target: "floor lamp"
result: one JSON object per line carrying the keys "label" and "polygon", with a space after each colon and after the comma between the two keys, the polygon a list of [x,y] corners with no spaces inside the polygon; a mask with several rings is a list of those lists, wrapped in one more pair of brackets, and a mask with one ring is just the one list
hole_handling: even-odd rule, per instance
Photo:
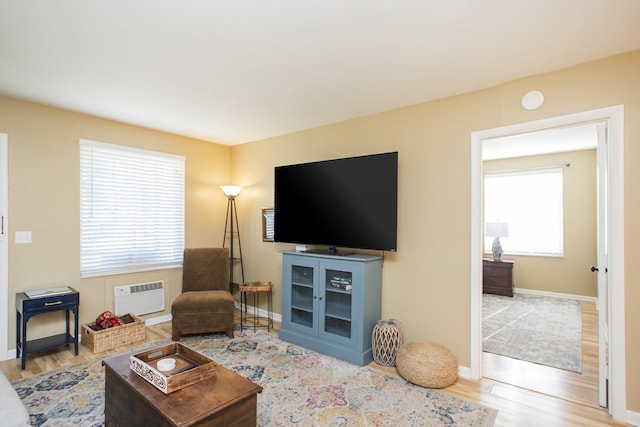
{"label": "floor lamp", "polygon": [[235,199],[239,194],[242,188],[241,186],[227,185],[220,187],[228,199],[225,227],[222,247],[225,247],[227,236],[229,236],[229,288],[230,292],[233,292],[234,279],[234,261],[236,260],[234,250],[234,236],[236,234],[238,250],[240,266],[241,268],[242,282],[244,282],[244,272],[242,262],[242,252],[240,240],[240,235],[238,226],[237,213]]}

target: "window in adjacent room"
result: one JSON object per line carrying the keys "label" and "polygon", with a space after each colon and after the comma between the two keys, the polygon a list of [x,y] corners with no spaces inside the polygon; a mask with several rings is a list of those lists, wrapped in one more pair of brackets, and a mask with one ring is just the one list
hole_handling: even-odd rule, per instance
{"label": "window in adjacent room", "polygon": [[177,267],[181,265],[184,247],[184,157],[176,155],[85,140],[80,140],[80,267],[81,277],[87,277]]}
{"label": "window in adjacent room", "polygon": [[[500,239],[504,253],[530,255],[557,256],[563,255],[563,172],[561,168],[526,170],[512,172],[486,173],[484,181],[485,213],[485,222],[507,222],[510,236]],[[484,251],[490,253],[493,239],[485,236]]]}

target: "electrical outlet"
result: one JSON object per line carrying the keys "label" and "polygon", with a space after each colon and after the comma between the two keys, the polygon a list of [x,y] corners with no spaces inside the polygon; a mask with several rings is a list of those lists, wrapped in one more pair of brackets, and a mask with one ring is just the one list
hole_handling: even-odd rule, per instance
{"label": "electrical outlet", "polygon": [[28,244],[32,243],[32,232],[30,231],[17,231],[15,234],[15,243],[18,244]]}

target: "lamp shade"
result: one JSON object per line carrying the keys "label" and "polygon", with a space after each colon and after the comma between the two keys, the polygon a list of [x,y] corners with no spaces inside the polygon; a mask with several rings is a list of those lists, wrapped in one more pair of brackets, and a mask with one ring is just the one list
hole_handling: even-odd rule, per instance
{"label": "lamp shade", "polygon": [[238,196],[242,188],[241,186],[229,185],[225,185],[220,187],[224,193],[227,197],[234,197]]}
{"label": "lamp shade", "polygon": [[496,222],[490,222],[486,224],[486,235],[489,237],[509,237],[509,232],[508,223]]}

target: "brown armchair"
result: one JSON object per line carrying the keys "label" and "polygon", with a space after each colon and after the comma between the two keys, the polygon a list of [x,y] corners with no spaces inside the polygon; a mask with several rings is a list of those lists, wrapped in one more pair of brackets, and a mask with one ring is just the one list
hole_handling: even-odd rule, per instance
{"label": "brown armchair", "polygon": [[230,338],[234,338],[234,317],[235,303],[232,295],[229,290],[229,257],[227,248],[193,248],[184,250],[182,292],[173,302],[171,307],[172,321],[172,339],[177,342],[182,335],[216,332],[225,332]]}

